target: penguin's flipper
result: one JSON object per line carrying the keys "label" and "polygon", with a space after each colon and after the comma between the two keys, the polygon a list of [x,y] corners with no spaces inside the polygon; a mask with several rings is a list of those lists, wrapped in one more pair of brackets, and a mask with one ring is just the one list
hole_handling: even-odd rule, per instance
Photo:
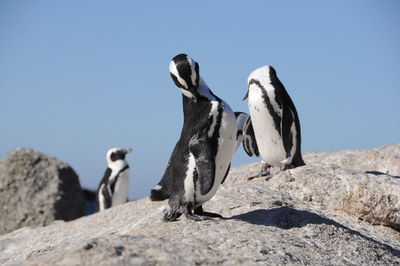
{"label": "penguin's flipper", "polygon": [[104,185],[99,193],[101,193],[103,197],[104,203],[104,209],[107,209],[112,207],[112,198],[110,188],[106,185]]}
{"label": "penguin's flipper", "polygon": [[254,131],[251,120],[251,117],[248,117],[244,126],[243,133],[243,147],[245,151],[250,157],[254,155],[258,156],[259,158],[259,152],[255,136]]}
{"label": "penguin's flipper", "polygon": [[223,219],[225,218],[221,215],[217,213],[207,212],[204,211],[202,207],[202,206],[197,207],[199,208],[194,209],[193,213],[196,215],[205,216],[207,216],[213,218],[219,218]]}
{"label": "penguin's flipper", "polygon": [[281,127],[282,134],[281,134],[283,142],[284,147],[288,158],[290,155],[291,149],[293,145],[293,134],[291,129],[294,124],[294,117],[293,113],[289,107],[284,105],[283,104]]}
{"label": "penguin's flipper", "polygon": [[103,199],[102,202],[105,209],[111,207],[111,196],[107,193],[107,189],[106,189],[108,181],[111,175],[112,171],[110,168],[107,168],[104,173],[103,177],[100,182],[99,186],[97,190],[96,201],[96,211],[100,211],[100,206],[102,205],[100,202],[100,193]]}
{"label": "penguin's flipper", "polygon": [[228,166],[227,170],[223,179],[221,183],[222,185],[224,183],[229,173],[231,166],[231,162]]}
{"label": "penguin's flipper", "polygon": [[196,168],[200,185],[200,190],[203,195],[207,194],[211,189],[214,183],[215,175],[215,160],[214,156],[208,136],[207,131],[207,126],[201,126],[199,132],[193,136],[190,140],[189,145],[189,149],[190,153],[194,156],[195,160]]}

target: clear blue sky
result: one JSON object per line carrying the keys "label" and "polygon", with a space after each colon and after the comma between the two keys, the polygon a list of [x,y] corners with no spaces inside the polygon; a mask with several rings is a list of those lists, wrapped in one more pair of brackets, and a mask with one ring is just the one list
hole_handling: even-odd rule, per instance
{"label": "clear blue sky", "polygon": [[[187,53],[200,63],[201,74],[215,94],[227,101],[234,110],[247,112],[247,103],[241,101],[246,91],[247,76],[254,69],[264,65],[273,65],[296,105],[301,119],[304,152],[324,150],[362,149],[400,142],[400,1],[395,1],[143,1],[6,1],[0,1],[0,159],[13,148],[30,147],[69,163],[77,172],[84,187],[96,188],[106,167],[105,156],[107,149],[117,146],[132,147],[135,152],[127,157],[131,167],[130,199],[145,197],[151,188],[159,181],[171,152],[179,136],[182,124],[181,94],[170,79],[168,69],[170,59],[178,53]],[[257,158],[248,158],[240,147],[233,160],[233,165],[255,162]]]}

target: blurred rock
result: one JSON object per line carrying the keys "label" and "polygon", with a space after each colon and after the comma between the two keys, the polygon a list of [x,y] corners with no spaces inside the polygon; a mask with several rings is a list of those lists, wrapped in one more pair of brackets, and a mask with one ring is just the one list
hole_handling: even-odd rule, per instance
{"label": "blurred rock", "polygon": [[78,176],[70,166],[46,155],[28,148],[19,148],[8,153],[5,158],[0,164],[0,235],[25,226],[42,226],[47,225],[56,220],[62,220],[69,221],[80,217],[84,215],[84,202]]}
{"label": "blurred rock", "polygon": [[[328,154],[321,153],[319,157],[312,155],[315,161],[305,156],[308,165],[277,174],[267,183],[262,177],[248,182],[245,177],[258,172],[260,165],[255,163],[238,167],[233,167],[226,181],[211,200],[204,205],[205,210],[222,214],[227,219],[210,221],[194,222],[182,216],[178,221],[169,223],[161,222],[162,208],[166,202],[152,202],[147,198],[131,202],[69,222],[56,222],[46,227],[35,228],[24,228],[0,237],[0,264],[9,265],[208,265],[304,265],[400,265],[400,233],[390,227],[374,224],[381,223],[382,218],[371,202],[380,202],[373,197],[368,197],[369,193],[376,195],[381,188],[384,195],[398,194],[398,179],[391,175],[381,174],[377,175],[365,173],[365,168],[359,171],[324,162],[321,158]],[[380,207],[383,213],[390,204],[397,206],[396,200],[391,198],[391,202]],[[374,223],[367,218],[368,207],[373,213]],[[341,190],[350,191],[349,196],[342,200]],[[382,167],[378,170],[369,167],[367,171],[386,171]],[[359,212],[364,215],[363,221],[358,218]],[[349,211],[344,210],[347,203]]]}
{"label": "blurred rock", "polygon": [[83,195],[85,203],[85,212],[87,216],[96,212],[96,194],[97,194],[96,190],[86,189],[87,188],[82,188]]}

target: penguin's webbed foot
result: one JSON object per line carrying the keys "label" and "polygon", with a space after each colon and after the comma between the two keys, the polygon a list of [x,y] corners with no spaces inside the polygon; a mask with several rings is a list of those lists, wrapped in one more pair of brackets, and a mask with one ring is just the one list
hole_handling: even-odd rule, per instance
{"label": "penguin's webbed foot", "polygon": [[273,176],[272,174],[267,174],[269,175],[264,176],[265,181],[269,181]]}
{"label": "penguin's webbed foot", "polygon": [[225,218],[221,215],[217,213],[207,212],[204,211],[201,205],[200,207],[199,207],[194,210],[194,214],[207,217],[216,218],[224,219]]}
{"label": "penguin's webbed foot", "polygon": [[212,218],[210,217],[205,216],[201,216],[190,213],[185,213],[186,218],[194,221],[201,221],[208,220],[212,220]]}

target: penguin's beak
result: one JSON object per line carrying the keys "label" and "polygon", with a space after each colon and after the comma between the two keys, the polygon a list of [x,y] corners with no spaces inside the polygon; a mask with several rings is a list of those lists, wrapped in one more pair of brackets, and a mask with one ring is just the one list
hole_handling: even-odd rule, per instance
{"label": "penguin's beak", "polygon": [[241,100],[243,101],[247,99],[249,94],[249,90],[247,90],[247,92],[243,99]]}
{"label": "penguin's beak", "polygon": [[128,148],[126,149],[122,149],[122,150],[124,153],[125,154],[132,152],[132,148]]}

